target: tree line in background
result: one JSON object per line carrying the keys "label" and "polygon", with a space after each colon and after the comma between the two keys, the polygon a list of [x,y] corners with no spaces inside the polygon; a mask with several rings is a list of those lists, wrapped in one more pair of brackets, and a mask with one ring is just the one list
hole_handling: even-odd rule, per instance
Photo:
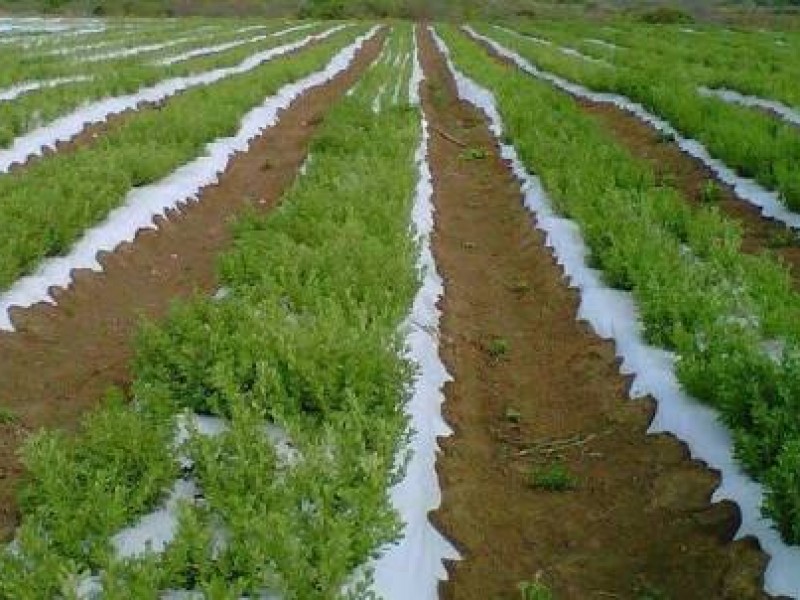
{"label": "tree line in background", "polygon": [[39,12],[104,15],[168,16],[199,15],[216,15],[223,16],[246,15],[285,16],[323,18],[374,17],[432,18],[469,18],[486,15],[496,10],[515,12],[517,6],[524,13],[525,0],[288,0],[0,0],[0,7],[12,12]]}
{"label": "tree line in background", "polygon": [[781,27],[791,25],[785,17],[789,14],[800,14],[800,0],[0,0],[0,13],[39,13],[105,16],[246,16],[324,18],[378,18],[393,17],[420,20],[490,20],[519,17],[564,18],[624,16],[649,23],[687,23],[695,20],[731,22],[737,24]]}

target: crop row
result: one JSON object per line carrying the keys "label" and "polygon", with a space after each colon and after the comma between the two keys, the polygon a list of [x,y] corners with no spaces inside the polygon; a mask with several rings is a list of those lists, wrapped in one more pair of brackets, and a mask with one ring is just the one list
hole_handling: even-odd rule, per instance
{"label": "crop row", "polygon": [[[787,45],[776,45],[775,40],[757,32],[741,33],[708,30],[702,35],[687,35],[684,31],[660,28],[656,30],[640,26],[612,37],[623,45],[610,48],[601,44],[592,44],[581,36],[591,35],[586,24],[570,24],[565,27],[559,23],[547,27],[545,35],[574,44],[625,68],[636,69],[656,61],[672,65],[676,73],[699,88],[728,89],[781,102],[790,106],[800,106],[800,96],[796,83],[799,64],[797,51]],[[535,31],[541,35],[541,26],[534,29],[519,23],[516,27],[521,31]]]}
{"label": "crop row", "polygon": [[744,176],[752,178],[769,189],[778,191],[782,200],[792,209],[800,209],[800,172],[795,168],[800,160],[800,139],[796,127],[756,110],[727,103],[717,98],[700,96],[696,82],[688,75],[684,76],[682,71],[692,72],[669,62],[646,56],[637,62],[637,67],[614,68],[569,57],[551,47],[528,40],[523,36],[484,26],[480,31],[516,51],[540,67],[597,91],[620,93],[667,120],[684,135],[697,139],[715,156]]}
{"label": "crop row", "polygon": [[89,145],[64,154],[57,154],[26,169],[0,177],[0,263],[0,288],[6,288],[18,277],[31,271],[43,258],[61,254],[89,227],[101,221],[112,208],[121,205],[130,190],[162,178],[175,168],[202,153],[206,144],[217,138],[232,135],[242,115],[286,83],[319,69],[337,48],[355,35],[355,29],[337,33],[329,40],[290,59],[279,59],[226,79],[214,85],[195,88],[175,97],[159,110],[147,110],[135,114],[118,128]]}
{"label": "crop row", "polygon": [[[217,599],[271,591],[287,599],[368,597],[369,564],[382,546],[399,536],[402,526],[389,500],[388,488],[402,478],[404,449],[409,433],[405,411],[414,369],[404,356],[402,325],[418,286],[417,244],[408,224],[416,180],[414,157],[420,134],[420,113],[404,99],[373,112],[374,97],[387,82],[380,69],[371,70],[354,93],[333,106],[312,144],[309,168],[286,195],[280,208],[266,216],[250,214],[236,222],[234,247],[219,260],[224,294],[177,305],[164,324],[145,327],[138,342],[132,405],[115,394],[87,419],[76,437],[49,432],[37,434],[26,445],[24,456],[30,479],[23,494],[23,523],[14,546],[0,559],[0,597],[25,598],[34,589],[39,596],[75,597],[77,589],[91,589],[107,598],[156,597],[160,590],[193,590]],[[132,548],[118,531],[164,501],[167,490],[178,478],[192,493],[175,502],[171,536],[157,544]],[[410,36],[409,27],[398,27],[394,36]]]}
{"label": "crop row", "polygon": [[567,96],[517,70],[494,63],[476,43],[449,29],[442,31],[459,68],[494,92],[508,133],[526,166],[540,177],[559,212],[578,223],[590,249],[590,262],[602,270],[608,285],[631,292],[636,300],[647,341],[677,354],[679,378],[688,392],[717,408],[735,438],[736,455],[747,471],[763,482],[768,490],[764,510],[774,519],[787,541],[800,542],[800,485],[795,476],[800,466],[800,425],[796,419],[800,362],[798,350],[800,298],[793,290],[786,269],[768,257],[742,254],[740,229],[711,208],[691,209],[677,190],[660,183],[648,165],[632,156]]}
{"label": "crop row", "polygon": [[132,32],[128,31],[108,31],[93,36],[89,39],[81,38],[71,40],[67,43],[52,43],[42,46],[20,47],[10,44],[0,46],[0,58],[5,66],[0,77],[0,85],[6,86],[22,81],[52,78],[74,74],[81,61],[93,56],[142,45],[166,43],[176,41],[183,43],[193,40],[211,39],[218,36],[231,35],[231,30],[220,31],[200,26],[164,29],[159,27],[151,31]]}
{"label": "crop row", "polygon": [[[154,56],[150,56],[148,62],[143,62],[134,56],[116,61],[93,64],[90,70],[91,79],[66,86],[43,89],[19,98],[12,102],[0,103],[0,147],[6,147],[18,137],[93,100],[133,93],[165,80],[237,65],[249,57],[277,46],[290,43],[313,33],[312,30],[296,30],[277,37],[269,37],[261,42],[234,48],[228,51],[208,56],[203,56],[171,65],[154,64],[150,61],[175,55],[175,48],[170,49]],[[72,75],[83,73],[82,69],[72,69]]]}
{"label": "crop row", "polygon": [[762,96],[800,106],[800,97],[795,83],[799,64],[797,51],[783,39],[787,34],[752,31],[746,32],[727,31],[720,28],[712,28],[690,33],[683,27],[673,27],[617,24],[612,31],[583,21],[542,22],[515,22],[514,28],[524,33],[530,33],[561,44],[573,45],[585,52],[626,68],[637,68],[643,63],[658,61],[672,65],[680,76],[693,79],[697,85],[732,88],[744,93]]}

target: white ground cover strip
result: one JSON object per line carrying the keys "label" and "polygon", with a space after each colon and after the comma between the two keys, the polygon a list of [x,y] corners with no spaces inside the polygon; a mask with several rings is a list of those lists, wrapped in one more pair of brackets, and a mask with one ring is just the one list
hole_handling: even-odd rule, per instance
{"label": "white ground cover strip", "polygon": [[605,60],[589,56],[572,47],[556,45],[552,41],[526,34],[523,34],[512,29],[499,26],[493,26],[497,29],[523,39],[545,45],[551,46],[557,49],[562,53],[569,56],[581,59],[585,61],[600,64],[611,67],[614,67]]}
{"label": "white ground cover strip", "polygon": [[607,61],[587,55],[574,48],[566,46],[561,46],[560,51],[564,54],[578,58],[588,62],[596,63],[605,65],[610,66],[610,65]]}
{"label": "white ground cover strip", "polygon": [[[164,503],[161,507],[140,518],[136,524],[122,530],[112,537],[112,543],[118,556],[125,558],[141,556],[149,551],[162,553],[174,538],[179,526],[178,510],[180,501],[193,502],[203,494],[193,478],[182,478],[177,480]],[[189,413],[183,413],[177,417],[177,435],[174,443],[176,448],[189,439],[189,427],[194,427],[201,436],[214,437],[228,430],[229,426],[227,421],[219,417]],[[279,461],[289,465],[297,463],[301,457],[286,431],[272,423],[265,423],[264,434],[275,450]],[[185,456],[179,456],[180,465],[188,471],[194,463]],[[88,583],[93,587],[97,585],[97,579],[90,579]]]}
{"label": "white ground cover strip", "polygon": [[[412,396],[406,410],[414,433],[409,446],[411,457],[404,478],[391,491],[391,500],[405,526],[401,540],[385,549],[385,553],[374,563],[374,589],[383,600],[438,600],[438,582],[448,577],[442,561],[460,559],[458,552],[430,523],[427,513],[440,507],[441,494],[434,464],[439,450],[437,438],[453,434],[441,415],[441,406],[444,400],[443,387],[451,378],[440,358],[438,341],[440,314],[437,303],[445,291],[431,249],[431,238],[434,227],[434,214],[432,177],[428,160],[429,134],[427,120],[422,116],[422,137],[415,157],[419,175],[412,212],[412,222],[420,244],[419,268],[424,277],[405,325],[408,356],[418,367]],[[422,75],[415,38],[413,84],[420,85]],[[415,87],[410,96],[411,101],[419,103],[419,87]]]}
{"label": "white ground cover strip", "polygon": [[30,92],[45,88],[52,88],[72,83],[85,82],[94,79],[90,76],[85,75],[57,78],[46,80],[25,82],[0,91],[0,102],[10,101]]}
{"label": "white ground cover strip", "polygon": [[587,266],[588,251],[577,223],[558,216],[538,178],[527,171],[512,145],[503,144],[503,124],[493,94],[457,70],[443,41],[436,35],[437,45],[447,57],[450,69],[455,77],[460,97],[486,113],[504,158],[511,162],[514,173],[520,181],[526,207],[536,218],[536,227],[547,234],[546,240],[573,287],[580,291],[581,300],[577,318],[588,322],[599,337],[615,340],[616,353],[622,360],[621,373],[635,376],[630,391],[631,399],[650,395],[657,400],[656,413],[649,432],[671,432],[687,444],[693,457],[700,459],[721,472],[721,483],[711,499],[716,502],[727,498],[737,503],[742,512],[742,522],[736,538],[754,535],[771,558],[765,574],[765,588],[768,593],[800,598],[800,547],[787,545],[782,541],[771,520],[761,516],[760,509],[763,499],[763,487],[745,474],[733,456],[731,434],[719,421],[715,411],[682,391],[675,372],[675,354],[647,345],[644,340],[638,310],[631,294],[606,287],[601,272]]}
{"label": "white ground cover strip", "polygon": [[73,112],[21,136],[17,137],[8,149],[0,150],[0,174],[8,172],[13,163],[23,163],[32,157],[40,155],[47,147],[54,147],[59,141],[68,141],[80,133],[87,125],[104,122],[111,116],[135,108],[142,102],[160,102],[180,92],[193,87],[214,83],[227,77],[247,72],[272,59],[303,47],[314,41],[322,40],[341,30],[345,25],[340,25],[318,34],[308,36],[299,41],[269,49],[252,55],[236,66],[220,68],[201,73],[164,80],[150,87],[144,88],[132,94],[108,98],[84,105]]}
{"label": "white ground cover strip", "polygon": [[726,89],[712,89],[704,86],[700,86],[697,91],[703,96],[719,98],[727,102],[767,110],[775,113],[782,119],[795,125],[800,125],[800,110],[791,107],[781,102],[762,98],[750,95],[742,94],[734,90]]}
{"label": "white ground cover strip", "polygon": [[153,64],[161,66],[168,66],[189,60],[196,57],[215,54],[247,44],[254,43],[268,39],[268,35],[264,34],[248,38],[232,41],[202,48],[197,48],[169,57],[154,62]]}
{"label": "white ground cover strip", "polygon": [[94,25],[75,28],[75,26],[67,23],[55,22],[26,22],[19,20],[0,23],[0,33],[7,32],[39,33],[63,36],[77,36],[103,32],[107,29],[104,25]]}
{"label": "white ground cover strip", "polygon": [[73,269],[103,270],[96,256],[101,251],[111,252],[122,242],[133,240],[140,229],[155,228],[153,220],[186,201],[196,201],[201,188],[218,182],[220,172],[224,172],[234,153],[247,150],[250,140],[277,123],[279,111],[285,109],[297,98],[311,88],[327,82],[350,65],[356,53],[377,31],[377,26],[338,53],[324,69],[283,87],[260,106],[252,110],[243,117],[240,128],[235,136],[216,140],[206,146],[206,154],[182,166],[165,178],[155,183],[131,190],[121,206],[111,211],[104,222],[88,230],[66,255],[45,260],[32,275],[21,278],[6,292],[0,295],[0,330],[14,331],[8,312],[12,306],[28,307],[38,302],[55,303],[48,290],[53,286],[65,287],[71,282]]}
{"label": "white ground cover strip", "polygon": [[[67,56],[79,53],[103,48],[124,46],[131,43],[136,43],[137,39],[129,40],[133,36],[141,36],[159,34],[167,34],[169,31],[162,28],[149,28],[151,29],[131,30],[118,30],[114,31],[119,37],[86,44],[81,44],[49,49],[41,52],[40,56]],[[38,46],[42,46],[42,41],[38,44],[31,44],[25,46],[36,51]],[[52,40],[45,40],[48,48],[58,44],[52,44]]]}
{"label": "white ground cover strip", "polygon": [[609,49],[617,50],[621,48],[621,47],[613,43],[603,40],[595,38],[584,38],[585,41],[593,44],[598,45],[605,47]]}
{"label": "white ground cover strip", "polygon": [[755,181],[740,176],[723,162],[712,157],[706,147],[698,141],[683,136],[667,121],[650,112],[643,106],[622,95],[610,93],[596,92],[552,73],[539,68],[517,53],[503,46],[494,40],[477,32],[469,26],[464,26],[464,30],[475,39],[485,42],[500,55],[514,62],[520,69],[537,78],[549,82],[555,87],[574,96],[595,102],[612,104],[628,112],[659,131],[674,138],[675,142],[681,150],[696,158],[713,171],[720,181],[732,187],[735,193],[739,198],[760,208],[765,217],[772,218],[792,228],[800,228],[800,214],[791,211],[781,202],[779,193],[767,190]]}
{"label": "white ground cover strip", "polygon": [[381,112],[381,105],[382,97],[386,88],[386,84],[384,82],[379,88],[374,99],[372,104],[372,108],[373,112],[377,114]]}
{"label": "white ground cover strip", "polygon": [[[0,44],[13,43],[19,43],[22,47],[30,49],[35,48],[47,44],[56,44],[60,42],[71,38],[90,34],[103,33],[109,31],[105,26],[93,26],[85,28],[71,30],[62,28],[55,31],[49,31],[33,30],[10,28],[3,29],[4,25],[0,24]],[[16,34],[14,35],[3,35],[8,33]],[[24,35],[15,35],[20,32]]]}
{"label": "white ground cover strip", "polygon": [[108,52],[82,57],[75,62],[86,63],[98,62],[135,56],[145,53],[153,52],[200,39],[209,34],[205,33],[197,35],[187,36],[170,40],[165,42],[154,43],[120,49]]}
{"label": "white ground cover strip", "polygon": [[220,53],[246,44],[255,43],[273,37],[279,37],[297,31],[309,28],[316,24],[313,23],[290,28],[269,34],[264,34],[244,39],[237,40],[208,47],[195,49],[157,61],[154,64],[162,66],[168,66],[191,59],[196,57]]}
{"label": "white ground cover strip", "polygon": [[125,40],[107,40],[84,45],[71,46],[64,48],[57,48],[43,52],[40,56],[68,56],[72,54],[114,46],[124,45]]}

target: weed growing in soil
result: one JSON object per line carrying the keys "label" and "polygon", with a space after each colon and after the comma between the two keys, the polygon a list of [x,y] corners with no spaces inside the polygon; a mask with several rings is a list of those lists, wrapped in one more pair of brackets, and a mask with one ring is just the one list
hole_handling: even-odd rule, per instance
{"label": "weed growing in soil", "polygon": [[700,198],[704,204],[714,204],[718,202],[722,199],[722,189],[712,180],[707,180],[703,185],[701,189]]}
{"label": "weed growing in soil", "polygon": [[772,234],[768,241],[769,246],[774,249],[791,247],[797,245],[800,240],[795,230],[787,227]]}
{"label": "weed growing in soil", "polygon": [[487,158],[488,154],[486,150],[482,148],[468,148],[463,151],[459,154],[459,158],[469,161],[474,160],[481,160]]}
{"label": "weed growing in soil", "polygon": [[521,422],[522,418],[520,411],[513,407],[510,406],[506,408],[504,416],[505,420],[511,423],[517,424]]}
{"label": "weed growing in soil", "polygon": [[521,279],[514,281],[508,284],[508,289],[515,294],[522,295],[530,291],[531,287],[529,283]]}
{"label": "weed growing in soil", "polygon": [[555,600],[555,597],[548,587],[539,581],[538,578],[533,582],[527,581],[520,582],[517,587],[520,592],[522,600]]}
{"label": "weed growing in soil", "polygon": [[16,423],[18,420],[18,416],[12,409],[5,407],[0,407],[0,425],[6,425]]}
{"label": "weed growing in soil", "polygon": [[495,337],[488,343],[486,350],[491,358],[496,361],[506,357],[510,349],[510,343],[506,338],[500,337]]}
{"label": "weed growing in soil", "polygon": [[560,492],[572,490],[577,487],[577,479],[563,463],[557,462],[543,467],[534,467],[530,474],[530,485],[535,489],[546,491]]}

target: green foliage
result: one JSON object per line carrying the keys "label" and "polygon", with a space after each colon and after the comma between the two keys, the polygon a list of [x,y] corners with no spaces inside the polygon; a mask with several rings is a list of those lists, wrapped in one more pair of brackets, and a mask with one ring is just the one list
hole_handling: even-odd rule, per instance
{"label": "green foliage", "polygon": [[577,479],[570,471],[567,466],[560,462],[555,462],[544,466],[534,467],[530,474],[530,485],[535,489],[556,492],[562,492],[572,490],[576,488],[578,483]]}
{"label": "green foliage", "polygon": [[532,582],[528,581],[520,582],[517,587],[520,592],[520,596],[522,600],[554,600],[555,596],[545,584],[540,582],[538,579]]}
{"label": "green foliage", "polygon": [[0,425],[8,425],[17,422],[18,418],[16,412],[9,408],[0,406]]}
{"label": "green foliage", "polygon": [[459,154],[459,158],[469,161],[472,160],[479,160],[487,158],[488,154],[486,150],[482,148],[467,148]]}
{"label": "green foliage", "polygon": [[[796,169],[800,156],[800,139],[795,126],[757,109],[728,103],[716,97],[705,97],[698,93],[698,86],[732,88],[743,93],[781,100],[791,106],[800,104],[796,78],[797,55],[776,52],[774,43],[762,44],[749,38],[733,49],[729,39],[719,43],[706,42],[711,33],[707,31],[694,35],[677,28],[650,28],[636,25],[615,40],[636,51],[605,51],[599,56],[608,62],[591,62],[563,54],[557,45],[543,45],[515,34],[482,25],[479,30],[518,52],[537,66],[595,90],[625,95],[671,123],[683,135],[697,139],[716,157],[745,177],[753,178],[768,189],[776,190],[789,208],[800,208],[800,172]],[[513,23],[513,27],[524,33],[555,38],[557,43],[574,44],[576,35],[597,35],[585,25],[532,25]],[[597,45],[581,45],[582,50],[598,53]]]}
{"label": "green foliage", "polygon": [[734,435],[736,455],[746,469],[768,487],[765,511],[772,516],[789,542],[800,541],[800,519],[795,498],[800,497],[800,481],[796,476],[796,449],[800,439],[798,420],[800,391],[800,298],[793,288],[786,267],[768,257],[743,254],[739,229],[711,207],[692,209],[677,191],[657,182],[648,165],[633,158],[617,141],[564,95],[518,71],[492,62],[481,48],[447,28],[441,28],[458,66],[494,92],[509,136],[529,170],[538,174],[557,208],[579,224],[594,261],[612,286],[630,290],[636,300],[647,341],[677,352],[679,379],[688,392],[716,408]]}
{"label": "green foliage", "polygon": [[[287,43],[305,36],[312,30],[304,30],[231,49],[222,53],[199,57],[167,66],[157,65],[158,60],[192,49],[242,38],[236,31],[240,24],[227,23],[215,32],[199,30],[206,22],[186,20],[177,25],[150,25],[145,31],[133,38],[113,28],[109,33],[93,34],[88,40],[81,36],[69,41],[54,42],[45,40],[34,50],[20,52],[18,48],[0,47],[0,58],[4,65],[0,78],[0,87],[9,87],[24,81],[41,80],[79,75],[91,75],[91,80],[43,89],[20,96],[13,101],[0,103],[0,148],[9,146],[14,138],[65,114],[90,101],[117,95],[128,94],[168,78],[192,74],[219,67],[236,65],[248,56],[259,50]],[[89,56],[129,47],[169,42],[175,44],[166,48],[130,57],[122,57],[88,63],[74,63],[75,49],[90,42],[94,44],[107,42],[111,45],[82,53]],[[274,22],[267,25],[267,31],[280,28],[281,24]],[[71,52],[65,55],[49,55],[54,50]]]}
{"label": "green foliage", "polygon": [[[414,371],[404,358],[400,330],[418,285],[417,246],[408,224],[415,183],[414,154],[420,135],[420,114],[400,95],[398,104],[387,101],[378,115],[371,108],[375,93],[390,84],[407,89],[409,69],[399,83],[390,66],[373,68],[352,95],[335,106],[312,145],[313,162],[285,198],[281,207],[268,215],[246,214],[235,227],[233,248],[220,260],[221,279],[231,293],[224,299],[199,299],[176,306],[163,325],[148,325],[139,336],[133,406],[117,400],[93,416],[75,439],[44,432],[28,452],[34,477],[27,489],[20,555],[8,553],[0,564],[0,591],[11,597],[22,589],[42,590],[47,597],[73,597],[80,572],[99,573],[106,598],[156,597],[160,590],[182,588],[213,598],[232,599],[271,590],[290,600],[369,598],[369,571],[353,582],[353,576],[402,530],[387,491],[403,475],[409,432],[405,408]],[[185,501],[180,507],[177,534],[163,552],[123,559],[114,557],[108,536],[153,505],[177,475],[174,454],[177,450],[190,461],[189,473],[203,492],[203,501]],[[219,433],[203,434],[188,416],[184,444],[173,449],[175,415],[194,412],[221,415]],[[410,56],[410,27],[399,27],[389,40],[391,47]]]}
{"label": "green foliage", "polygon": [[486,347],[486,351],[493,360],[499,360],[507,356],[510,349],[509,341],[505,338],[501,337],[493,337],[488,343]]}
{"label": "green foliage", "polygon": [[650,24],[687,24],[695,21],[691,14],[677,7],[665,6],[660,6],[647,11],[641,14],[639,18],[642,22]]}
{"label": "green foliage", "polygon": [[234,133],[244,112],[262,102],[265,96],[285,84],[322,67],[336,49],[357,32],[351,30],[309,49],[293,59],[277,59],[248,73],[226,79],[212,86],[195,88],[175,97],[159,110],[145,110],[128,119],[118,128],[89,145],[75,151],[58,155],[0,179],[0,289],[7,287],[20,276],[30,272],[44,258],[61,254],[89,227],[104,219],[110,210],[120,205],[131,188],[153,182],[202,153],[207,143]]}
{"label": "green foliage", "polygon": [[71,583],[68,575],[106,563],[111,553],[109,537],[135,517],[154,507],[177,476],[178,468],[173,456],[171,444],[174,432],[171,418],[160,408],[143,403],[135,408],[129,408],[118,393],[112,392],[102,408],[88,415],[76,437],[57,432],[42,431],[28,438],[22,452],[28,480],[21,495],[20,505],[26,516],[19,538],[18,552],[0,554],[1,597],[16,597],[9,591],[22,589],[55,590]]}

